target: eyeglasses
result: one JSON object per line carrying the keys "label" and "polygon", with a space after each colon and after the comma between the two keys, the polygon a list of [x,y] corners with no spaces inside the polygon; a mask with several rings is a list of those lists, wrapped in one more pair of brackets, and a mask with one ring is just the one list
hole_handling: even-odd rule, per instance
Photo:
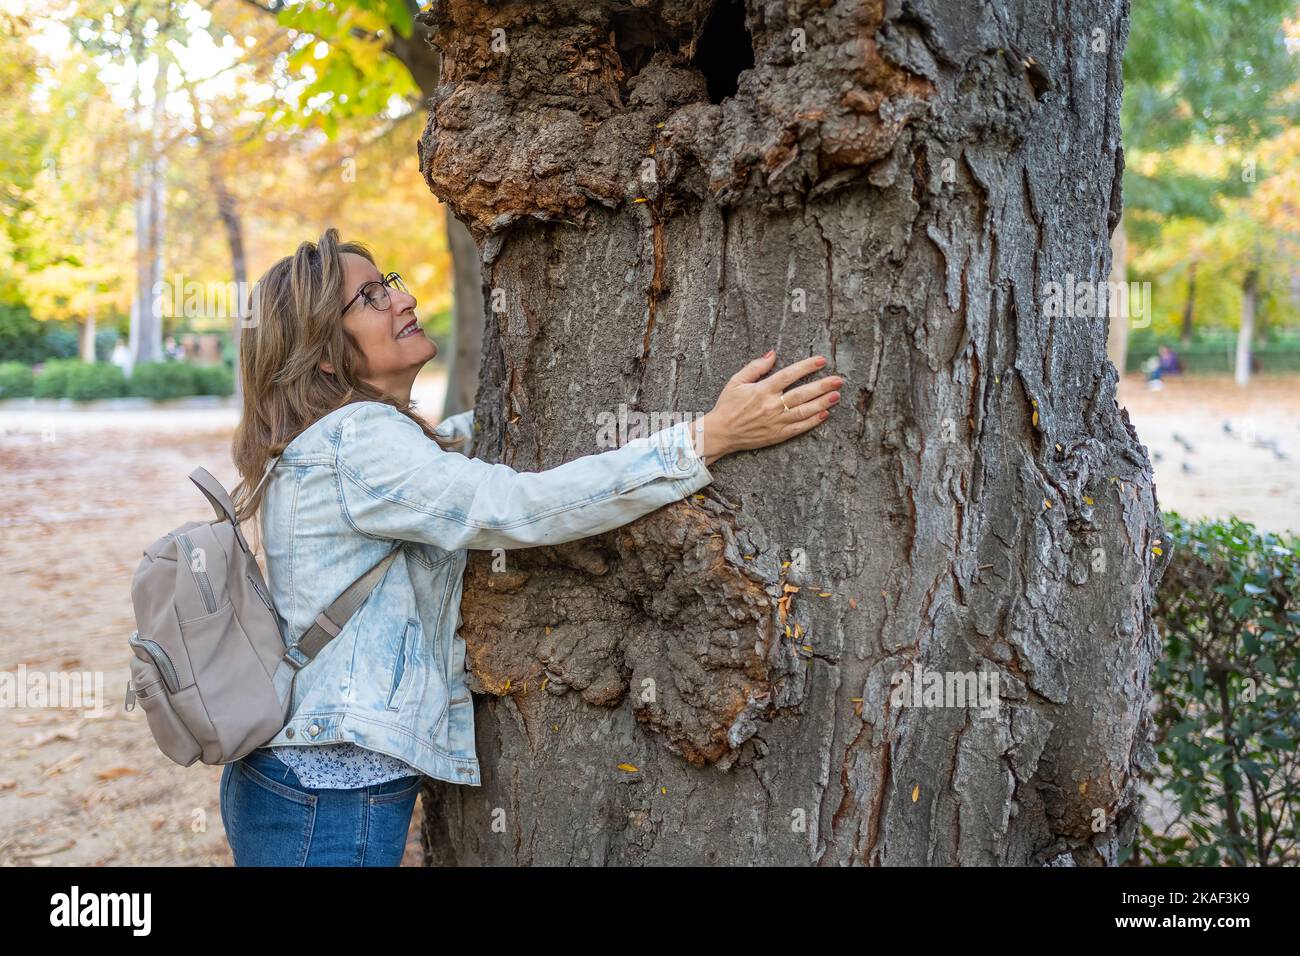
{"label": "eyeglasses", "polygon": [[404,292],[408,291],[400,276],[395,272],[391,272],[379,280],[372,280],[364,284],[357,293],[347,304],[341,314],[346,314],[358,298],[364,298],[367,304],[378,311],[383,311],[389,308],[390,300],[388,289],[395,288]]}

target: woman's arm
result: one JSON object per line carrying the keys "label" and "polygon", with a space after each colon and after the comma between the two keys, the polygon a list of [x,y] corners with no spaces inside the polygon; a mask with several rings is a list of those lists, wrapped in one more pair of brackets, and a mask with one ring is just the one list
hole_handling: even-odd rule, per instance
{"label": "woman's arm", "polygon": [[784,391],[826,363],[816,355],[762,378],[776,362],[774,350],[747,365],[729,379],[713,409],[694,426],[686,421],[608,452],[584,456],[543,472],[527,473],[444,450],[427,438],[415,422],[385,403],[365,402],[346,415],[335,434],[335,464],[341,504],[348,520],[358,531],[383,538],[422,541],[450,550],[525,547],[564,543],[610,530],[686,496],[713,481],[707,467],[728,453],[774,445],[818,426],[839,398],[840,377],[831,376]]}
{"label": "woman's arm", "polygon": [[434,428],[435,432],[451,438],[465,438],[466,442],[455,450],[468,457],[472,457],[472,451],[474,438],[473,427],[473,409],[447,417]]}
{"label": "woman's arm", "polygon": [[713,480],[693,446],[691,425],[683,423],[607,452],[585,456],[540,473],[518,472],[503,464],[492,464],[437,447],[412,420],[384,403],[364,402],[343,418],[337,431],[335,462],[340,498],[347,520],[360,532],[378,537],[426,542],[448,550],[528,547],[564,543],[616,528],[673,501],[680,500]]}

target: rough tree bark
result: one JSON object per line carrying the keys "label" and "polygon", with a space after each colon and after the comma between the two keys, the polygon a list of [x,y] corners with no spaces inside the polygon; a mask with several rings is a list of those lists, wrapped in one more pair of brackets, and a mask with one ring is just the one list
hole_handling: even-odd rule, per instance
{"label": "rough tree bark", "polygon": [[[1136,827],[1137,769],[1149,765],[1148,676],[1159,647],[1149,610],[1165,554],[1148,457],[1116,400],[1103,311],[1053,315],[1042,303],[1047,282],[1101,283],[1109,275],[1109,235],[1120,214],[1119,97],[1128,5],[1112,0],[762,2],[531,0],[503,4],[442,0],[423,16],[446,59],[419,155],[429,187],[469,226],[481,249],[490,312],[476,410],[477,454],[529,471],[597,451],[600,413],[707,411],[728,375],[774,345],[782,364],[817,351],[846,379],[845,400],[824,427],[783,446],[725,458],[705,492],[602,537],[559,547],[472,557],[462,607],[484,786],[433,785],[425,791],[427,859],[460,864],[1110,864]],[[920,664],[928,671],[996,671],[1002,703],[992,717],[968,707],[919,707],[891,701],[892,676]]]}

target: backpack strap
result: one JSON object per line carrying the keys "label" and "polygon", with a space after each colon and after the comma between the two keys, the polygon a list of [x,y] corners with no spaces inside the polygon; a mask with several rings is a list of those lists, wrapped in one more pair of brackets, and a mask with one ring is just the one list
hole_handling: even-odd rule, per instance
{"label": "backpack strap", "polygon": [[[226,519],[233,525],[238,543],[245,552],[252,553],[239,527],[233,502],[221,483],[204,468],[198,467],[188,476],[209,501],[216,513],[217,520]],[[278,460],[278,456],[270,459],[258,483],[253,490],[254,496],[265,481]]]}
{"label": "backpack strap", "polygon": [[225,489],[206,469],[199,467],[190,473],[189,478],[207,498],[214,508],[218,519],[224,518],[236,525],[235,509],[232,501]]}
{"label": "backpack strap", "polygon": [[384,576],[404,544],[400,541],[390,552],[352,583],[325,610],[318,614],[314,622],[296,643],[289,646],[277,667],[273,680],[279,698],[287,713],[293,682],[298,670],[310,663],[323,647],[335,637]]}

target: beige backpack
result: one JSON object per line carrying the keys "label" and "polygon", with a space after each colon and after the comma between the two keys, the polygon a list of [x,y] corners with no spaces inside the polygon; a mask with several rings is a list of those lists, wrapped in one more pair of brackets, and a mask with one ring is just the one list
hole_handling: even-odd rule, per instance
{"label": "beige backpack", "polygon": [[[132,581],[132,596],[137,630],[129,638],[132,677],[127,686],[125,708],[130,711],[138,699],[158,747],[172,760],[186,767],[199,760],[207,764],[225,764],[240,758],[276,736],[288,720],[295,676],[339,631],[386,573],[402,543],[354,582],[317,617],[298,643],[286,642],[285,621],[276,610],[259,567],[237,523],[231,499],[220,483],[202,467],[188,475],[217,511],[216,520],[187,522],[148,547]],[[279,458],[271,459],[259,483],[259,489]]]}

